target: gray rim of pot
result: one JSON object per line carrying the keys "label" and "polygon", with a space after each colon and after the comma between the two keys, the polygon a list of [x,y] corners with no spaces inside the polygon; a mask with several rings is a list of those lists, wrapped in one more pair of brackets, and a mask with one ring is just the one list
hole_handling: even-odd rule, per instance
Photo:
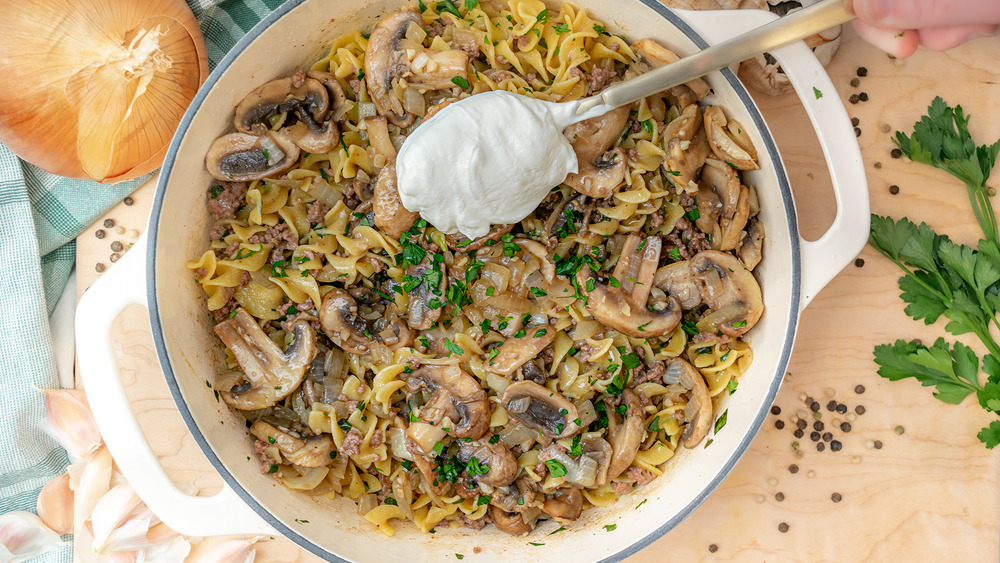
{"label": "gray rim of pot", "polygon": [[[148,256],[146,268],[148,306],[155,348],[169,389],[184,421],[200,448],[228,485],[263,519],[284,536],[314,554],[329,561],[347,562],[301,535],[278,520],[247,491],[223,465],[199,429],[182,395],[170,363],[163,336],[163,327],[158,303],[155,270],[159,222],[162,211],[165,191],[181,140],[208,93],[237,57],[271,25],[308,0],[291,0],[281,5],[258,23],[224,56],[197,93],[183,117],[171,142],[160,173],[150,218]],[[619,561],[638,552],[661,537],[694,511],[715,491],[746,451],[761,426],[776,395],[787,367],[797,326],[800,300],[801,269],[800,248],[795,207],[786,172],[774,141],[759,110],[746,89],[727,67],[721,72],[748,110],[764,141],[765,148],[774,164],[781,197],[783,201],[790,238],[792,267],[791,305],[782,350],[767,395],[752,423],[749,431],[721,469],[695,498],[677,514],[639,541],[625,547],[600,562]],[[640,0],[643,4],[656,12],[680,30],[700,48],[709,46],[690,26],[656,0]]]}

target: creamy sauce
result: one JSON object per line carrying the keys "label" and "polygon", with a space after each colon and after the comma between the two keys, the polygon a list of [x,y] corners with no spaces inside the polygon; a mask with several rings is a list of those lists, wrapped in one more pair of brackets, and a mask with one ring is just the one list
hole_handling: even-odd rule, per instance
{"label": "creamy sauce", "polygon": [[491,224],[515,223],[528,216],[567,175],[578,171],[578,162],[572,147],[561,131],[573,123],[606,112],[612,108],[604,106],[583,116],[576,116],[577,103],[552,103],[504,91],[494,91],[473,96],[449,105],[417,128],[407,138],[397,157],[398,190],[404,207],[419,214],[438,229],[448,234],[459,232],[472,239],[488,234]]}

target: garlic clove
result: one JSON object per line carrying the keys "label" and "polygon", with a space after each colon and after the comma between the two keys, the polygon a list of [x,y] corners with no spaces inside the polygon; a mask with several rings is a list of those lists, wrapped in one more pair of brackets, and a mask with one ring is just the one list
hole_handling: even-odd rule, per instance
{"label": "garlic clove", "polygon": [[[102,555],[115,551],[123,551],[127,549],[111,549],[112,535],[115,535],[115,544],[126,544],[131,545],[137,538],[145,545],[145,536],[149,526],[149,518],[145,519],[145,526],[141,520],[133,520],[127,526],[123,524],[132,512],[142,505],[141,500],[129,484],[124,483],[115,486],[106,492],[95,505],[90,515],[94,536],[92,547],[95,553]],[[132,550],[145,546],[139,545]]]}
{"label": "garlic clove", "polygon": [[151,525],[146,535],[147,541],[151,544],[157,544],[165,541],[170,540],[179,535],[177,532],[162,522],[160,522],[155,524]]}
{"label": "garlic clove", "polygon": [[42,488],[37,501],[36,510],[38,515],[47,526],[59,534],[70,534],[73,530],[73,516],[74,494],[69,485],[70,481],[70,475],[66,473],[53,479]]}
{"label": "garlic clove", "polygon": [[68,452],[73,459],[81,458],[96,450],[103,442],[101,435],[82,390],[72,389],[44,390],[49,424],[53,434],[57,440]]}
{"label": "garlic clove", "polygon": [[149,518],[134,518],[125,522],[110,532],[106,540],[99,546],[96,539],[93,547],[96,554],[103,555],[126,552],[136,552],[150,546],[146,536],[150,526]]}
{"label": "garlic clove", "polygon": [[[81,461],[83,464],[82,469],[77,469],[71,474],[70,485],[74,492],[74,521],[77,527],[89,519],[92,512],[104,495],[109,491],[112,472],[112,459],[110,453],[106,447],[102,446]],[[75,480],[73,474],[79,475]]]}
{"label": "garlic clove", "polygon": [[0,561],[7,563],[20,563],[56,548],[62,544],[59,534],[46,526],[38,516],[26,511],[12,511],[0,516]]}
{"label": "garlic clove", "polygon": [[196,563],[253,563],[255,556],[255,550],[252,546],[257,542],[259,538],[252,538],[248,540],[242,539],[227,540],[212,548],[197,559]]}
{"label": "garlic clove", "polygon": [[143,563],[177,563],[185,560],[191,550],[191,545],[187,539],[180,535],[176,535],[170,539],[153,544],[141,552],[141,557],[140,561]]}

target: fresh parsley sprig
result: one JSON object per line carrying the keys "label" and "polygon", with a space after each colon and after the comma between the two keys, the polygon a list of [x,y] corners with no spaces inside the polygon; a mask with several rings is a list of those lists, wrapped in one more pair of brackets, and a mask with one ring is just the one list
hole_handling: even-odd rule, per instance
{"label": "fresh parsley sprig", "polygon": [[[953,335],[975,334],[989,352],[982,360],[982,369],[987,377],[983,385],[979,384],[980,361],[973,350],[959,342],[950,347],[941,337],[931,347],[901,340],[874,348],[874,354],[880,376],[895,381],[912,377],[925,386],[935,387],[934,396],[945,403],[960,404],[969,394],[975,394],[981,408],[1000,415],[1000,347],[990,332],[991,324],[1000,331],[1000,234],[990,196],[994,193],[986,184],[1000,150],[1000,140],[991,145],[976,146],[968,130],[969,119],[959,105],[952,109],[938,96],[929,107],[928,114],[915,124],[912,134],[896,133],[895,143],[909,159],[942,169],[966,184],[971,205],[985,238],[974,248],[957,244],[944,235],[936,234],[925,222],[918,225],[904,218],[897,221],[889,217],[872,216],[869,244],[899,267],[905,274],[898,282],[907,315],[930,325],[943,316],[949,320],[944,328]],[[1000,419],[979,431],[978,437],[990,450],[1000,444]]]}

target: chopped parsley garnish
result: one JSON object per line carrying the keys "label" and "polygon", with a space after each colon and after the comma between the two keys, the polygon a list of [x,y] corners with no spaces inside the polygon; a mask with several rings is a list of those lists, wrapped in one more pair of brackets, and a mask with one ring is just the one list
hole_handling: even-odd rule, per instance
{"label": "chopped parsley garnish", "polygon": [[557,460],[553,459],[549,459],[544,462],[549,471],[550,475],[557,478],[567,475],[567,470],[563,464]]}
{"label": "chopped parsley garnish", "polygon": [[606,392],[612,395],[620,395],[623,391],[625,386],[625,382],[622,377],[620,373],[617,373],[613,378],[610,384],[606,387]]}
{"label": "chopped parsley garnish", "polygon": [[718,418],[715,422],[714,427],[714,433],[717,434],[725,425],[727,421],[728,410],[725,410]]}
{"label": "chopped parsley garnish", "polygon": [[581,442],[582,436],[578,434],[574,438],[569,452],[571,456],[576,457],[581,456],[583,452],[582,451]]}
{"label": "chopped parsley garnish", "polygon": [[557,34],[561,34],[566,33],[570,31],[569,27],[565,24],[561,23],[556,25],[555,24],[554,28]]}
{"label": "chopped parsley garnish", "polygon": [[613,276],[609,276],[609,285],[616,288],[621,286],[621,284],[619,280]]}
{"label": "chopped parsley garnish", "polygon": [[478,0],[464,0],[464,4],[467,10],[471,10],[476,8],[477,6],[478,8]]}
{"label": "chopped parsley garnish", "polygon": [[560,526],[560,527],[553,531],[548,534],[549,535],[553,535],[560,532],[564,531],[567,529],[564,527]]}
{"label": "chopped parsley garnish", "polygon": [[636,353],[630,353],[622,356],[622,363],[626,369],[632,369],[638,367],[641,363],[641,361]]}
{"label": "chopped parsley garnish", "polygon": [[400,463],[403,469],[407,471],[411,470],[413,466],[413,462],[409,460],[402,460]]}
{"label": "chopped parsley garnish", "polygon": [[445,338],[445,342],[444,343],[445,347],[448,351],[457,355],[463,355],[464,351],[461,347],[456,344],[449,338]]}
{"label": "chopped parsley garnish", "polygon": [[467,465],[466,469],[470,476],[484,475],[488,473],[490,469],[489,466],[481,464],[473,455],[470,459]]}
{"label": "chopped parsley garnish", "polygon": [[668,250],[668,254],[673,260],[677,261],[681,261],[681,257],[678,246],[674,246]]}
{"label": "chopped parsley garnish", "polygon": [[594,31],[598,33],[598,34],[602,34],[606,32],[606,27],[604,26],[595,24],[593,27]]}
{"label": "chopped parsley garnish", "polygon": [[616,530],[617,526],[616,524],[611,524],[603,526],[606,531],[609,532]]}
{"label": "chopped parsley garnish", "polygon": [[469,82],[465,79],[459,76],[451,78],[451,82],[460,87],[464,89],[469,89]]}
{"label": "chopped parsley garnish", "polygon": [[634,508],[637,509],[647,502],[648,499],[644,499]]}
{"label": "chopped parsley garnish", "polygon": [[219,185],[213,185],[208,192],[211,199],[216,199],[224,190],[223,186]]}
{"label": "chopped parsley garnish", "polygon": [[278,470],[278,466],[275,464],[271,464],[269,468],[268,473],[271,474],[276,473]]}
{"label": "chopped parsley garnish", "polygon": [[814,87],[813,86],[813,90],[815,97],[817,100],[823,97],[823,93],[818,88]]}
{"label": "chopped parsley garnish", "polygon": [[479,326],[483,335],[486,335],[491,329],[491,324],[489,319],[484,319],[480,324]]}
{"label": "chopped parsley garnish", "polygon": [[698,208],[694,208],[689,211],[685,212],[683,216],[690,221],[694,221],[701,217]]}
{"label": "chopped parsley garnish", "polygon": [[746,326],[748,321],[744,320],[740,320],[742,321],[737,321],[732,323],[733,328],[741,328]]}
{"label": "chopped parsley garnish", "polygon": [[543,289],[538,287],[531,287],[530,289],[530,293],[534,296],[538,297],[547,296],[547,292]]}
{"label": "chopped parsley garnish", "polygon": [[523,328],[515,332],[513,336],[516,338],[523,338],[527,332]]}
{"label": "chopped parsley garnish", "polygon": [[383,504],[390,505],[398,506],[397,500],[390,496],[388,496],[383,500]]}
{"label": "chopped parsley garnish", "polygon": [[534,337],[539,338],[544,336],[547,334],[547,330],[543,328],[544,329],[539,329],[535,332]]}
{"label": "chopped parsley garnish", "polygon": [[648,133],[652,135],[654,131],[654,124],[652,118],[641,122],[643,129]]}
{"label": "chopped parsley garnish", "polygon": [[274,444],[276,443],[276,439],[272,436],[268,436],[267,440],[269,444]]}
{"label": "chopped parsley garnish", "polygon": [[476,506],[480,506],[489,504],[492,500],[492,496],[488,495],[478,495]]}
{"label": "chopped parsley garnish", "polygon": [[442,442],[438,442],[434,445],[433,450],[438,456],[442,455],[445,447],[443,443]]}
{"label": "chopped parsley garnish", "polygon": [[461,19],[461,14],[459,13],[457,8],[454,4],[452,0],[442,0],[438,3],[437,8],[442,12],[447,12],[452,14]]}
{"label": "chopped parsley garnish", "polygon": [[659,421],[659,416],[658,416],[653,419],[653,420],[649,425],[647,429],[653,432],[657,432],[660,430]]}
{"label": "chopped parsley garnish", "polygon": [[495,444],[500,440],[500,436],[499,435],[495,435],[491,437],[488,442],[491,444]]}
{"label": "chopped parsley garnish", "polygon": [[338,425],[345,433],[351,431],[353,427],[352,426],[348,420],[344,419],[340,419],[337,423]]}
{"label": "chopped parsley garnish", "polygon": [[689,335],[693,336],[698,334],[700,332],[697,326],[693,321],[683,320],[681,324],[683,331]]}

